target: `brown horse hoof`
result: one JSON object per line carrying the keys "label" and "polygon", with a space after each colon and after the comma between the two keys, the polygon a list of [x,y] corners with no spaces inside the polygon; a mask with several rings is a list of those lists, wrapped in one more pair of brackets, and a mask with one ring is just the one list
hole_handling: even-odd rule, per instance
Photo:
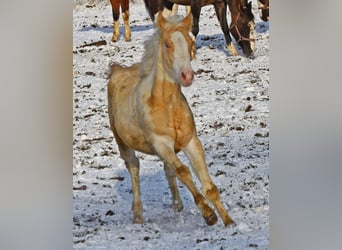
{"label": "brown horse hoof", "polygon": [[113,42],[117,42],[119,38],[118,36],[113,36],[111,40]]}
{"label": "brown horse hoof", "polygon": [[207,225],[211,226],[216,224],[218,219],[214,211],[213,212],[213,213],[206,217],[204,217],[205,221],[206,221]]}

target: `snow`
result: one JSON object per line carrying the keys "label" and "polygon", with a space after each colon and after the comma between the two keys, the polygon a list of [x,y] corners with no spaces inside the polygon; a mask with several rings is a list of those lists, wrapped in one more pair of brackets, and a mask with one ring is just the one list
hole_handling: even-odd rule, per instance
{"label": "snow", "polygon": [[[145,221],[143,225],[132,224],[131,200],[132,196],[130,177],[121,158],[109,127],[106,86],[108,65],[113,62],[129,65],[140,61],[143,51],[143,41],[153,33],[153,27],[142,1],[132,1],[130,7],[130,19],[132,34],[132,42],[125,42],[122,35],[117,43],[111,43],[112,30],[112,15],[109,3],[97,2],[91,8],[83,4],[75,4],[73,12],[73,53],[74,93],[73,185],[74,249],[268,249],[269,241],[269,55],[269,24],[261,21],[258,15],[257,1],[252,1],[256,25],[255,37],[257,50],[254,59],[248,59],[242,56],[230,57],[225,47],[225,41],[212,6],[203,7],[201,13],[196,59],[192,62],[195,78],[193,85],[182,89],[193,112],[199,137],[205,149],[207,165],[213,180],[221,192],[221,199],[237,225],[225,228],[221,220],[215,225],[210,227],[206,225],[188,190],[179,181],[180,193],[185,208],[180,212],[174,212],[171,207],[171,197],[161,162],[157,157],[137,153],[140,160],[141,195],[144,208],[143,213]],[[99,46],[81,46],[104,39],[107,44]],[[188,161],[181,152],[179,158],[189,166]],[[200,187],[198,180],[194,176],[195,184]],[[178,12],[183,13],[184,8],[180,7]],[[120,29],[123,35],[123,25]]]}

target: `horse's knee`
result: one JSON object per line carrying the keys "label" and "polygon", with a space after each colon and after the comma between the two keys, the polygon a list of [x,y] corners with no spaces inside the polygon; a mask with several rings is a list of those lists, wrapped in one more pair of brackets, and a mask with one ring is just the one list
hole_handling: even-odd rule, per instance
{"label": "horse's knee", "polygon": [[205,190],[206,197],[211,201],[212,201],[216,200],[220,198],[219,196],[219,192],[216,186],[217,185],[212,184],[212,187],[209,189]]}

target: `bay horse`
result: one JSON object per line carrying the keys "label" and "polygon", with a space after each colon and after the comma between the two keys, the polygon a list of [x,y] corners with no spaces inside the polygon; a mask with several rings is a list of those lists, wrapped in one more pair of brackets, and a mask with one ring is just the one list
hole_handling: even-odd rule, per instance
{"label": "bay horse", "polygon": [[[189,189],[194,198],[195,203],[200,210],[207,224],[214,225],[218,220],[215,212],[208,204],[208,200],[215,206],[225,226],[235,224],[221,202],[218,189],[211,179],[205,161],[204,151],[196,131],[193,115],[185,97],[181,91],[181,86],[188,87],[193,83],[194,74],[191,64],[191,53],[193,42],[189,34],[192,23],[192,16],[188,15],[183,19],[176,17],[165,18],[160,12],[157,16],[156,25],[157,30],[153,34],[150,39],[145,42],[145,51],[141,62],[127,67],[116,64],[110,66],[110,75],[107,87],[108,99],[108,109],[110,126],[120,151],[120,155],[124,162],[130,174],[133,193],[132,209],[133,213],[133,223],[143,223],[142,204],[140,197],[139,170],[139,161],[134,152],[139,151],[147,154],[156,155],[164,162],[164,170],[172,196],[174,210],[181,211],[183,207],[176,181],[176,177]],[[190,170],[180,160],[177,156],[178,151],[183,151],[190,161],[194,171],[201,183],[204,195],[199,191],[193,181]]]}
{"label": "bay horse", "polygon": [[[252,57],[255,50],[254,28],[255,30],[254,16],[252,12],[252,7],[251,2],[247,2],[247,0],[144,0],[145,5],[150,17],[154,22],[154,15],[165,8],[171,11],[174,4],[189,6],[191,6],[191,12],[193,16],[193,22],[192,33],[196,38],[199,31],[199,19],[202,6],[213,5],[219,22],[225,38],[227,49],[232,56],[237,56],[238,53],[231,39],[230,32],[231,32],[246,57]],[[231,15],[231,22],[230,27],[228,27],[227,18],[227,6],[228,4]]]}
{"label": "bay horse", "polygon": [[115,42],[119,40],[120,34],[119,26],[120,24],[119,20],[120,14],[120,8],[121,8],[123,20],[124,22],[125,32],[124,37],[126,42],[131,40],[131,34],[129,22],[129,0],[110,0],[112,8],[114,30],[113,31],[112,42]]}
{"label": "bay horse", "polygon": [[269,21],[269,0],[258,0],[258,3],[259,15],[262,20],[266,22]]}

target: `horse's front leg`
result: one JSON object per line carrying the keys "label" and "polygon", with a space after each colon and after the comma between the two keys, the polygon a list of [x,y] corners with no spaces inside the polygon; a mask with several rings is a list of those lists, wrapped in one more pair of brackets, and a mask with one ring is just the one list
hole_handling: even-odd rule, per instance
{"label": "horse's front leg", "polygon": [[202,185],[202,189],[205,195],[211,202],[216,208],[223,221],[225,226],[232,225],[230,224],[235,224],[222,204],[218,190],[216,186],[211,179],[205,161],[204,151],[202,145],[197,136],[194,136],[188,145],[183,150],[186,155],[189,159],[195,173],[200,181]]}
{"label": "horse's front leg", "polygon": [[112,6],[113,22],[113,31],[112,42],[117,42],[120,36],[119,25],[120,6],[119,0],[110,0]]}
{"label": "horse's front leg", "polygon": [[217,221],[217,217],[213,209],[208,205],[206,200],[203,195],[199,192],[194,183],[191,174],[189,170],[179,159],[176,155],[174,149],[174,141],[167,136],[153,135],[151,139],[152,139],[151,144],[153,146],[156,153],[174,172],[179,180],[187,187],[192,194],[195,202],[197,206],[201,211],[203,217],[208,225],[214,225]]}
{"label": "horse's front leg", "polygon": [[196,56],[196,39],[199,32],[199,20],[201,9],[200,5],[199,4],[196,0],[192,0],[191,3],[190,11],[193,17],[192,31],[191,32],[193,35],[192,40],[193,38],[193,45],[191,51],[191,56],[194,60]]}
{"label": "horse's front leg", "polygon": [[231,38],[230,33],[227,22],[227,16],[226,18],[227,12],[227,6],[225,2],[223,0],[222,2],[218,2],[214,4],[215,11],[222,30],[224,34],[225,40],[227,45],[227,49],[232,56],[236,56],[239,55],[233,43]]}

